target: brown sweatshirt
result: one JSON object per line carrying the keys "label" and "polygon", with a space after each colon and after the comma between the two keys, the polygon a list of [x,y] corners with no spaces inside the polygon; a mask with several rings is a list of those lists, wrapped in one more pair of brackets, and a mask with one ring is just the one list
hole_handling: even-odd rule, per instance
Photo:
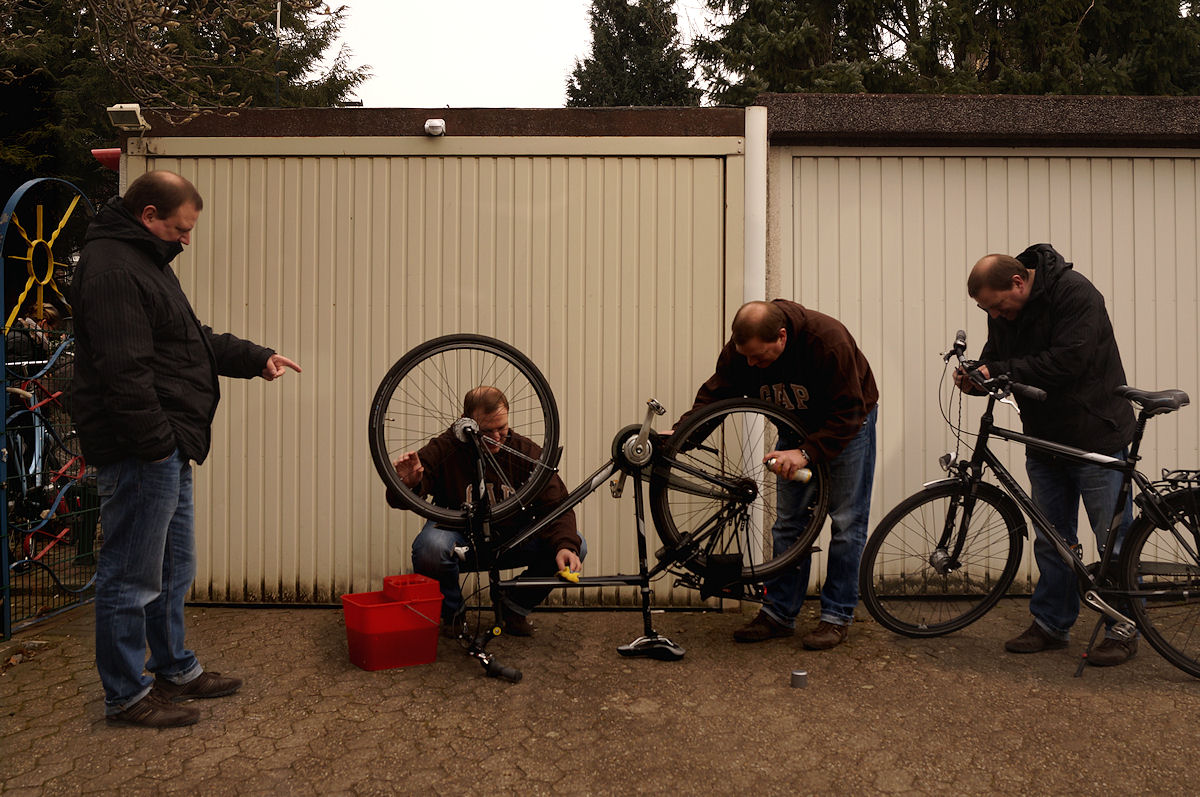
{"label": "brown sweatshirt", "polygon": [[784,353],[766,369],[750,366],[746,358],[737,353],[731,337],[720,353],[714,374],[699,387],[693,406],[675,426],[704,406],[720,399],[743,396],[766,400],[794,412],[800,424],[809,434],[802,447],[814,463],[828,462],[836,457],[860,431],[867,415],[878,403],[878,390],[868,362],[845,326],[832,317],[787,300],[777,299],[773,301],[784,311],[787,339]]}
{"label": "brown sweatshirt", "polygon": [[[422,447],[417,453],[424,469],[421,483],[414,491],[429,496],[436,505],[448,508],[459,508],[466,500],[474,500],[473,490],[476,473],[474,459],[467,443],[458,441],[451,430],[447,430]],[[493,455],[509,484],[522,483],[529,475],[532,465],[541,455],[541,447],[511,429],[503,448]],[[493,526],[493,531],[502,538],[507,534],[529,526],[537,519],[546,515],[566,499],[567,491],[561,478],[556,473],[534,499],[530,510]],[[556,551],[566,549],[578,554],[582,543],[577,531],[575,513],[570,509],[539,534],[553,543]],[[498,482],[498,474],[491,470],[484,478],[491,502],[503,501],[506,486]],[[389,489],[388,502],[394,507],[400,507],[395,495]],[[518,456],[507,449],[513,449],[523,456]]]}

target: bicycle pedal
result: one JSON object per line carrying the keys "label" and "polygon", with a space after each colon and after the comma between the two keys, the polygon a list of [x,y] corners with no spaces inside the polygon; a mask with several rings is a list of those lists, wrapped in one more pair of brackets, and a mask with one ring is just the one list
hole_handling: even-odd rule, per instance
{"label": "bicycle pedal", "polygon": [[1131,623],[1118,622],[1111,626],[1108,632],[1111,636],[1122,641],[1129,641],[1135,638],[1137,633],[1136,627]]}

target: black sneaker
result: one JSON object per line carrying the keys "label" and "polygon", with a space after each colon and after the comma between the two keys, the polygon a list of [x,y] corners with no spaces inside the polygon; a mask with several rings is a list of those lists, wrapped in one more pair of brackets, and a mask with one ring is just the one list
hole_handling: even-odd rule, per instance
{"label": "black sneaker", "polygon": [[232,694],[242,687],[243,681],[238,678],[223,676],[216,672],[204,671],[196,678],[184,684],[176,684],[165,679],[155,679],[154,691],[168,701],[181,701],[197,698],[214,698]]}
{"label": "black sneaker", "polygon": [[787,637],[794,635],[794,628],[779,623],[761,610],[748,624],[734,632],[733,637],[735,641],[746,643],[759,642],[774,638]]}
{"label": "black sneaker", "polygon": [[199,710],[191,707],[178,706],[167,700],[153,689],[145,697],[118,713],[106,716],[107,724],[115,726],[136,726],[156,728],[180,727],[194,724],[198,721],[200,714]]}
{"label": "black sneaker", "polygon": [[1006,641],[1005,648],[1008,652],[1022,654],[1036,653],[1048,650],[1061,649],[1067,647],[1068,641],[1049,635],[1035,620],[1028,629],[1018,636]]}

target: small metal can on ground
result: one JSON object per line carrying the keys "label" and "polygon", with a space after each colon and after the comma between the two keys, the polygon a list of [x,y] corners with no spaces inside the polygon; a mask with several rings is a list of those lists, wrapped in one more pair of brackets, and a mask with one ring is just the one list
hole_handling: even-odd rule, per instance
{"label": "small metal can on ground", "polygon": [[791,686],[794,688],[801,688],[807,686],[807,670],[793,670],[791,674]]}

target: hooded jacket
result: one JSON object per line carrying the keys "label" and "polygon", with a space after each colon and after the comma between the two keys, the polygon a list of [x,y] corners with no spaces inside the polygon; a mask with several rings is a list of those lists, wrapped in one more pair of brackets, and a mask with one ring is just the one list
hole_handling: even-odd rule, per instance
{"label": "hooded jacket", "polygon": [[832,317],[787,300],[777,299],[773,302],[783,311],[787,338],[783,353],[766,368],[752,367],[746,357],[738,353],[731,337],[719,355],[714,373],[698,390],[693,406],[676,424],[676,428],[689,416],[704,406],[722,398],[746,396],[766,400],[794,412],[801,427],[809,432],[802,447],[811,462],[831,462],[861,431],[866,417],[878,403],[879,393],[867,359],[845,326]]}
{"label": "hooded jacket", "polygon": [[1043,389],[1048,394],[1044,403],[1016,397],[1024,429],[1030,435],[1082,449],[1107,454],[1117,453],[1131,442],[1135,427],[1134,413],[1128,401],[1114,394],[1116,388],[1126,383],[1120,355],[1102,294],[1049,244],[1033,244],[1016,258],[1035,273],[1029,296],[1013,322],[1003,318],[988,318],[989,336],[979,359],[991,375],[1008,374],[1014,381]]}
{"label": "hooded jacket", "polygon": [[76,342],[74,377],[67,401],[88,463],[105,466],[133,456],[144,461],[162,460],[178,449],[183,456],[200,464],[207,457],[211,439],[211,424],[219,399],[218,375],[251,378],[260,375],[273,351],[228,334],[218,335],[198,321],[169,263],[184,249],[180,243],[160,240],[114,198],[101,209],[88,228],[82,253],[69,290]]}

